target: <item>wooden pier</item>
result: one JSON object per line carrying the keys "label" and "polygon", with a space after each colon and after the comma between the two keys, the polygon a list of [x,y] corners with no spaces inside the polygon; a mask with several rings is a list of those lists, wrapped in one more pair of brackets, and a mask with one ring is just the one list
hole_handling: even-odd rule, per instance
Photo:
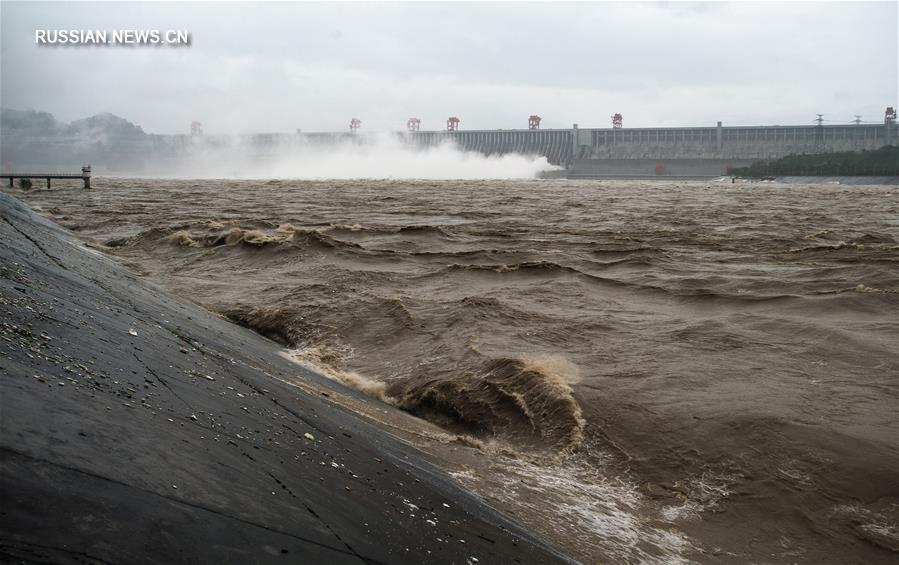
{"label": "wooden pier", "polygon": [[81,167],[81,173],[68,174],[62,173],[24,173],[0,174],[0,178],[9,178],[9,187],[13,187],[14,179],[46,179],[48,190],[51,186],[51,179],[82,179],[84,184],[84,189],[90,189],[91,171],[91,165]]}

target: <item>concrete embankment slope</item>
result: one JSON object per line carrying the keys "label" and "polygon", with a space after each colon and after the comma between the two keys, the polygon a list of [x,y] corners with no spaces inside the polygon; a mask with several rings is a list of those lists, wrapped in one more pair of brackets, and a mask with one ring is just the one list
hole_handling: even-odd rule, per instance
{"label": "concrete embankment slope", "polygon": [[[275,344],[196,307],[178,301],[139,280],[107,258],[78,244],[66,231],[38,217],[8,195],[0,196],[0,557],[17,562],[90,563],[467,563],[562,562],[563,558],[454,485],[405,446],[357,416],[329,402],[329,390],[341,395],[356,394],[281,358]],[[299,378],[309,386],[294,387],[274,378]]]}

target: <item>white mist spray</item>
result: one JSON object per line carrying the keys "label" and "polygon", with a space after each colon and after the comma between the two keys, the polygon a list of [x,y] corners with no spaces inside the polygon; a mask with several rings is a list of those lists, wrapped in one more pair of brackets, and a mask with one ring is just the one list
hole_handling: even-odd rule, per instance
{"label": "white mist spray", "polygon": [[465,152],[449,141],[430,148],[422,148],[404,143],[400,137],[388,133],[359,140],[348,137],[326,143],[310,142],[299,136],[295,142],[279,144],[262,149],[256,144],[250,144],[231,139],[229,143],[214,143],[198,140],[175,165],[167,176],[179,178],[258,178],[323,179],[503,179],[534,178],[541,172],[560,168],[549,164],[545,157],[516,154],[489,156],[473,152]]}

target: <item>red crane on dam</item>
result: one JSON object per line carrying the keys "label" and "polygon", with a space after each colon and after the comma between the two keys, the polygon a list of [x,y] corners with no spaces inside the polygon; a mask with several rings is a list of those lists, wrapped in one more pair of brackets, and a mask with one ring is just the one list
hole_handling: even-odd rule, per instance
{"label": "red crane on dam", "polygon": [[452,116],[447,119],[447,123],[446,130],[449,131],[457,131],[459,126],[460,120],[459,118]]}
{"label": "red crane on dam", "polygon": [[351,132],[355,133],[361,126],[361,120],[357,118],[352,118],[350,122],[349,129],[350,127]]}
{"label": "red crane on dam", "polygon": [[420,127],[421,119],[413,117],[407,120],[407,130],[411,132],[419,131]]}
{"label": "red crane on dam", "polygon": [[528,130],[535,130],[539,129],[542,118],[538,115],[530,115],[528,122]]}
{"label": "red crane on dam", "polygon": [[612,121],[612,125],[613,129],[621,129],[623,126],[623,117],[621,113],[616,113],[611,117]]}

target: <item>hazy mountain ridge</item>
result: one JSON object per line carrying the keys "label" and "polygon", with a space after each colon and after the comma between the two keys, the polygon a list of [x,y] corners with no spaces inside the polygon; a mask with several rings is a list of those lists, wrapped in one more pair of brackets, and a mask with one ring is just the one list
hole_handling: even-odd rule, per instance
{"label": "hazy mountain ridge", "polygon": [[0,130],[4,135],[11,134],[80,136],[95,137],[105,135],[135,137],[142,137],[147,135],[142,128],[126,119],[108,112],[103,112],[92,116],[67,123],[59,121],[50,113],[32,109],[22,110],[7,108],[0,108]]}
{"label": "hazy mountain ridge", "polygon": [[92,165],[96,174],[138,174],[146,170],[148,160],[161,159],[153,150],[155,136],[145,133],[141,127],[119,116],[105,112],[67,123],[59,120],[51,113],[32,109],[20,110],[9,108],[0,108],[0,167],[5,171],[79,171],[81,166]]}

